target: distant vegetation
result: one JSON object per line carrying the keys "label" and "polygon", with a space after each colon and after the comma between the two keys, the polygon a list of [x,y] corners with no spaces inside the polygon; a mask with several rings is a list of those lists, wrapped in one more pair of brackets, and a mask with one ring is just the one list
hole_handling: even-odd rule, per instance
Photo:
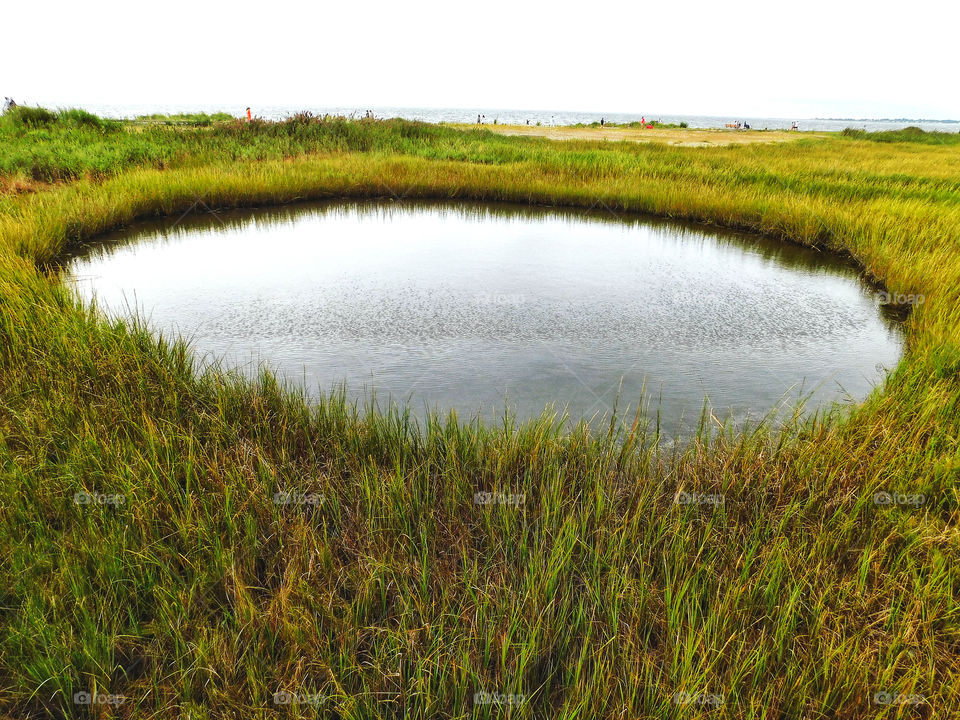
{"label": "distant vegetation", "polygon": [[136,122],[156,122],[171,125],[186,125],[207,126],[217,122],[229,122],[237,119],[229,113],[219,112],[214,114],[198,113],[158,114],[143,115],[136,118]]}
{"label": "distant vegetation", "polygon": [[677,124],[673,123],[663,123],[658,121],[648,120],[645,124],[638,121],[633,121],[626,123],[605,122],[602,126],[599,122],[593,122],[588,124],[580,123],[575,124],[571,127],[589,127],[593,128],[610,127],[644,128],[650,126],[659,129],[677,129],[688,128],[688,123],[684,121]]}
{"label": "distant vegetation", "polygon": [[960,144],[960,132],[950,133],[939,131],[926,131],[918,127],[912,126],[901,129],[869,132],[864,130],[849,128],[844,129],[841,134],[845,137],[870,140],[875,142],[894,143],[904,142],[909,143],[920,143],[933,145]]}
{"label": "distant vegetation", "polygon": [[40,107],[33,107],[18,105],[6,111],[0,119],[2,126],[15,129],[40,129],[40,128],[65,130],[74,129],[82,129],[104,131],[111,131],[120,128],[120,123],[116,121],[102,118],[91,113],[80,109],[68,109],[53,111]]}
{"label": "distant vegetation", "polygon": [[[749,147],[680,147],[657,143],[561,142],[406,122],[296,116],[280,123],[232,121],[194,127],[100,121],[78,111],[49,112],[33,108],[0,120],[0,321],[0,714],[12,718],[517,718],[950,718],[960,697],[960,182],[960,147],[916,142],[916,132],[874,144],[835,134]],[[700,434],[687,446],[659,446],[655,419],[611,425],[609,432],[562,429],[550,416],[517,428],[508,418],[491,426],[451,416],[416,425],[407,411],[359,412],[337,393],[311,404],[265,369],[256,380],[201,367],[186,343],[84,306],[49,264],[82,243],[137,219],[219,208],[343,197],[471,199],[592,208],[706,222],[848,253],[895,297],[920,298],[907,322],[905,356],[883,386],[857,407],[835,409],[780,433],[766,426],[741,434],[704,416]],[[523,494],[523,505],[476,503],[476,493]],[[85,709],[73,699],[82,691],[118,700]],[[516,708],[476,701],[492,695],[518,699]]]}
{"label": "distant vegetation", "polygon": [[[52,112],[40,109],[20,107],[0,118],[0,176],[20,175],[35,181],[48,182],[70,180],[85,176],[102,178],[132,167],[163,168],[228,161],[268,160],[322,151],[391,151],[427,155],[445,153],[456,158],[489,161],[506,159],[501,153],[511,146],[509,141],[494,138],[466,137],[446,127],[395,120],[349,120],[343,117],[301,113],[283,122],[216,120],[214,116],[189,116],[211,118],[211,122],[182,123],[163,120],[126,122],[101,119],[79,110]],[[422,142],[431,139],[440,141],[440,146]]]}
{"label": "distant vegetation", "polygon": [[[655,128],[668,129],[681,129],[688,128],[688,123],[684,121],[677,123],[663,123],[659,121],[647,121],[646,125],[651,125]],[[637,121],[633,121],[624,125],[625,127],[634,128],[638,128],[645,127],[644,123]]]}

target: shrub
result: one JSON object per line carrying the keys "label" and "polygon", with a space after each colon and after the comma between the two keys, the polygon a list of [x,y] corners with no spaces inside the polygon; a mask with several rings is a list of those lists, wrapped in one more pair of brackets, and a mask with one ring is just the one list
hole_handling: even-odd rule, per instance
{"label": "shrub", "polygon": [[902,129],[870,132],[846,127],[841,133],[842,136],[879,142],[891,143],[902,142],[920,143],[929,145],[946,144],[952,145],[960,143],[960,134],[937,131],[927,131],[915,126],[910,126]]}
{"label": "shrub", "polygon": [[57,120],[57,114],[46,109],[38,107],[17,106],[7,111],[7,116],[16,124],[25,127],[42,127],[54,124]]}
{"label": "shrub", "polygon": [[78,127],[109,131],[113,131],[120,128],[120,124],[118,121],[106,119],[84,110],[75,108],[73,109],[61,110],[57,115],[57,121],[61,124],[72,124]]}

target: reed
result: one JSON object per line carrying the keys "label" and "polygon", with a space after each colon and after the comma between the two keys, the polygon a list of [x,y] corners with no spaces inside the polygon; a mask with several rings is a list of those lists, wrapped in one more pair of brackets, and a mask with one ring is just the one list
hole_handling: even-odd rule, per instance
{"label": "reed", "polygon": [[[960,694],[958,483],[960,469],[960,147],[837,136],[791,143],[719,148],[548,141],[415,124],[301,117],[286,122],[92,129],[65,122],[42,129],[0,125],[0,173],[39,184],[0,196],[0,709],[13,717],[82,717],[77,691],[116,697],[93,712],[115,717],[667,717],[794,718],[949,717]],[[255,381],[215,367],[201,370],[183,340],[156,336],[137,322],[108,321],[80,303],[48,267],[76,245],[136,219],[187,211],[200,199],[210,207],[253,206],[327,197],[454,198],[589,207],[702,221],[848,253],[892,293],[924,295],[907,322],[908,347],[902,363],[864,404],[778,429],[720,430],[708,416],[690,445],[665,449],[646,423],[612,423],[608,432],[563,428],[555,416],[520,425],[435,416],[419,426],[403,407],[380,412],[351,405],[340,392],[312,404],[265,369]],[[477,503],[482,491],[514,501]],[[41,155],[51,176],[33,176]]]}

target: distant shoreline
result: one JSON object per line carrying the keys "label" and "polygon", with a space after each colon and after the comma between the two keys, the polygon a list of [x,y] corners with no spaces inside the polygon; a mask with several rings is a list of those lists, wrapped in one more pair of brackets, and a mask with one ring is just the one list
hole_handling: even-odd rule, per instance
{"label": "distant shoreline", "polygon": [[879,123],[883,122],[898,123],[914,122],[919,123],[954,124],[960,124],[960,120],[948,119],[907,118],[824,118],[818,117],[811,119],[817,121],[842,122],[870,122]]}
{"label": "distant shoreline", "polygon": [[[841,131],[852,125],[857,129],[870,131],[898,129],[915,124],[925,130],[955,132],[960,120],[872,119],[781,117],[766,117],[750,115],[688,115],[652,112],[610,112],[603,110],[532,110],[489,107],[457,108],[335,105],[331,104],[269,104],[256,102],[255,98],[243,98],[234,103],[131,103],[43,102],[39,104],[49,108],[78,107],[100,116],[115,119],[128,119],[155,114],[165,115],[226,112],[235,117],[245,116],[245,108],[250,104],[253,115],[268,120],[283,120],[301,111],[361,118],[369,111],[379,118],[397,117],[402,119],[432,123],[475,124],[479,115],[485,124],[524,125],[554,127],[593,123],[602,120],[621,125],[646,119],[665,124],[687,123],[690,129],[724,128],[727,123],[743,122],[755,129],[788,130],[795,121],[802,131]],[[23,104],[36,105],[36,99],[26,98]]]}

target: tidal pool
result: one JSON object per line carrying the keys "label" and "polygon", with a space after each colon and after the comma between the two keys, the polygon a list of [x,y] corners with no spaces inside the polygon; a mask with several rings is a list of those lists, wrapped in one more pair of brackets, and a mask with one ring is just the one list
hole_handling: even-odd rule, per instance
{"label": "tidal pool", "polygon": [[507,409],[521,420],[540,415],[546,407],[597,422],[618,406],[618,415],[634,415],[645,386],[649,417],[658,414],[664,435],[683,434],[695,427],[705,401],[716,417],[741,422],[804,398],[807,412],[830,403],[861,401],[899,360],[903,341],[899,324],[879,307],[876,293],[845,260],[804,248],[700,227],[597,212],[575,212],[496,205],[389,202],[334,202],[191,216],[138,225],[105,238],[69,262],[68,271],[82,297],[114,315],[140,314],[156,331],[186,336],[199,356],[256,375],[261,362],[314,395],[341,387],[360,404],[408,404],[421,419],[429,408],[497,422]]}

